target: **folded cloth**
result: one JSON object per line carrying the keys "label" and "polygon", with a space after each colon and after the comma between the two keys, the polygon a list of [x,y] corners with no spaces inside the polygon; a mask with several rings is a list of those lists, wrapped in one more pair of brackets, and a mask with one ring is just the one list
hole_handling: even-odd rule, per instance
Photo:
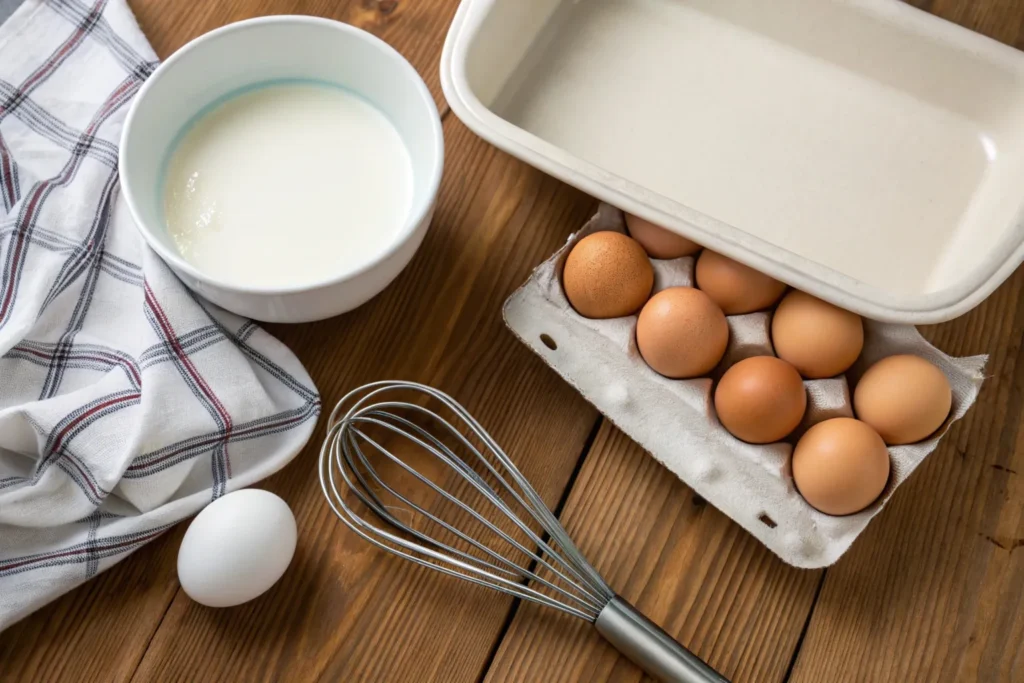
{"label": "folded cloth", "polygon": [[185,288],[139,237],[118,193],[117,144],[130,101],[156,65],[155,56],[123,0],[28,0],[0,28],[0,481],[0,630],[108,567],[226,492],[249,485],[284,466],[309,439],[319,412],[319,395],[298,360],[281,344],[252,323],[203,302]]}

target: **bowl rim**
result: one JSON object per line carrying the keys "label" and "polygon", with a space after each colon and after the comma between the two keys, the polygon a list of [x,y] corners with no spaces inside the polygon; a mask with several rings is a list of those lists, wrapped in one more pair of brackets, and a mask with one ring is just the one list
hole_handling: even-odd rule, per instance
{"label": "bowl rim", "polygon": [[[123,195],[135,226],[146,242],[173,270],[180,270],[196,280],[223,290],[258,295],[285,295],[315,291],[351,280],[375,268],[401,250],[416,233],[418,228],[433,210],[443,174],[444,146],[442,122],[434,99],[422,77],[405,57],[389,44],[371,33],[345,23],[326,18],[300,15],[274,15],[243,20],[225,25],[194,38],[177,50],[157,67],[134,97],[125,119],[119,140],[118,159],[118,172]],[[140,219],[129,174],[125,173],[125,152],[139,105],[147,94],[178,61],[201,44],[232,33],[260,28],[274,24],[301,25],[336,30],[350,38],[366,42],[378,50],[382,57],[395,61],[427,108],[429,114],[434,160],[422,199],[411,207],[406,221],[390,246],[365,262],[319,281],[295,285],[275,286],[246,285],[225,280],[195,267],[174,250],[167,247],[154,235],[153,228]]]}

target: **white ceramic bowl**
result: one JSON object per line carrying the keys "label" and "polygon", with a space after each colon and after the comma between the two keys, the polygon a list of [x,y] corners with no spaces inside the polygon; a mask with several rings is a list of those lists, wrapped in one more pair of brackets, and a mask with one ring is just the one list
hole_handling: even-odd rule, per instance
{"label": "white ceramic bowl", "polygon": [[[359,29],[330,20],[300,16],[273,16],[244,21],[219,28],[190,42],[165,61],[147,81],[132,104],[122,134],[120,149],[120,180],[126,201],[141,235],[187,286],[212,302],[241,315],[271,322],[303,322],[330,317],[357,307],[383,290],[409,262],[423,239],[431,218],[443,168],[443,136],[438,110],[428,89],[413,67],[399,53],[379,39]],[[355,269],[340,270],[332,278],[312,285],[293,287],[245,287],[226,282],[216,274],[199,270],[179,254],[165,228],[162,211],[161,172],[176,136],[196,113],[219,98],[241,88],[266,81],[290,78],[316,79],[340,85],[366,98],[391,119],[408,149],[413,167],[413,200],[408,218],[395,243],[385,252]]]}

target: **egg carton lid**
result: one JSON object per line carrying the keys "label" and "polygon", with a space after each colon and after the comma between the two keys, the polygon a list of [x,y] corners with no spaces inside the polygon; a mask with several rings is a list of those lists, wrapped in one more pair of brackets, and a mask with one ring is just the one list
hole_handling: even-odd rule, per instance
{"label": "egg carton lid", "polygon": [[[860,513],[842,517],[827,516],[808,505],[794,487],[789,466],[792,443],[753,445],[737,440],[722,428],[714,414],[711,399],[712,379],[674,380],[660,376],[646,365],[636,349],[634,332],[636,316],[596,321],[579,316],[567,302],[560,281],[561,266],[570,248],[582,237],[600,230],[626,231],[622,211],[603,204],[596,215],[559,250],[532,273],[530,279],[505,302],[504,317],[508,327],[603,414],[706,500],[735,520],[787,563],[808,569],[834,564],[928,454],[934,450],[951,424],[962,417],[974,402],[981,387],[986,356],[952,358],[929,344],[913,326],[865,320],[865,345],[861,358],[847,374],[853,380],[879,358],[902,353],[916,354],[934,363],[949,379],[954,398],[951,416],[935,436],[918,444],[889,447],[892,470],[886,489],[874,504]],[[745,357],[771,353],[768,312],[728,317],[731,342],[724,361],[715,373]],[[809,413],[798,433],[819,420],[852,413],[846,378],[807,381]],[[692,257],[667,261],[654,260],[655,288],[692,285]]]}

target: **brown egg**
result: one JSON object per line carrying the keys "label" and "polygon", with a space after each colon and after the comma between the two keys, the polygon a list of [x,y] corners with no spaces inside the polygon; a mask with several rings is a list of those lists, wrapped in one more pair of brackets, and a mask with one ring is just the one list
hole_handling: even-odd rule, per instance
{"label": "brown egg", "polygon": [[744,314],[768,308],[778,301],[786,288],[785,284],[718,253],[705,249],[697,259],[695,276],[697,286],[722,308],[727,315]]}
{"label": "brown egg", "polygon": [[692,255],[700,250],[701,246],[680,235],[646,220],[626,213],[625,219],[630,235],[642,245],[650,257],[660,259],[672,259]]}
{"label": "brown egg", "polygon": [[947,378],[940,369],[928,361],[913,355],[894,355],[876,362],[862,376],[854,391],[854,409],[857,417],[875,429],[888,445],[916,443],[934,434],[946,420],[952,406],[952,392]]}
{"label": "brown egg", "polygon": [[566,260],[563,272],[563,286],[570,303],[577,312],[588,318],[614,318],[636,313],[646,302],[653,288],[654,276],[653,269],[646,253],[639,243],[624,234],[608,231],[594,233],[581,239],[570,252]]}
{"label": "brown egg", "polygon": [[852,418],[834,418],[814,425],[801,438],[795,447],[792,459],[792,471],[795,484],[800,493],[811,506],[824,513],[838,516],[856,513],[871,505],[881,494],[888,480],[890,469],[889,454],[884,442],[875,430],[863,422]]}
{"label": "brown egg", "polygon": [[718,417],[722,424],[731,434],[744,441],[757,444],[769,443],[781,440],[794,430],[801,422],[807,406],[807,397],[801,376],[789,363],[771,356],[759,356],[745,359],[732,366],[722,377],[715,391],[714,402]]}
{"label": "brown egg", "polygon": [[725,352],[729,336],[728,324],[723,313],[704,293],[689,287],[672,287],[653,295],[640,312],[636,329],[636,338],[640,353],[651,368],[662,375],[673,378],[689,378],[707,375],[720,361]]}
{"label": "brown egg", "polygon": [[787,294],[780,303],[772,320],[772,340],[777,356],[792,364],[805,378],[816,379],[833,377],[846,371],[858,358],[863,348],[864,338],[863,323],[860,316],[823,301],[803,292],[794,290]]}

